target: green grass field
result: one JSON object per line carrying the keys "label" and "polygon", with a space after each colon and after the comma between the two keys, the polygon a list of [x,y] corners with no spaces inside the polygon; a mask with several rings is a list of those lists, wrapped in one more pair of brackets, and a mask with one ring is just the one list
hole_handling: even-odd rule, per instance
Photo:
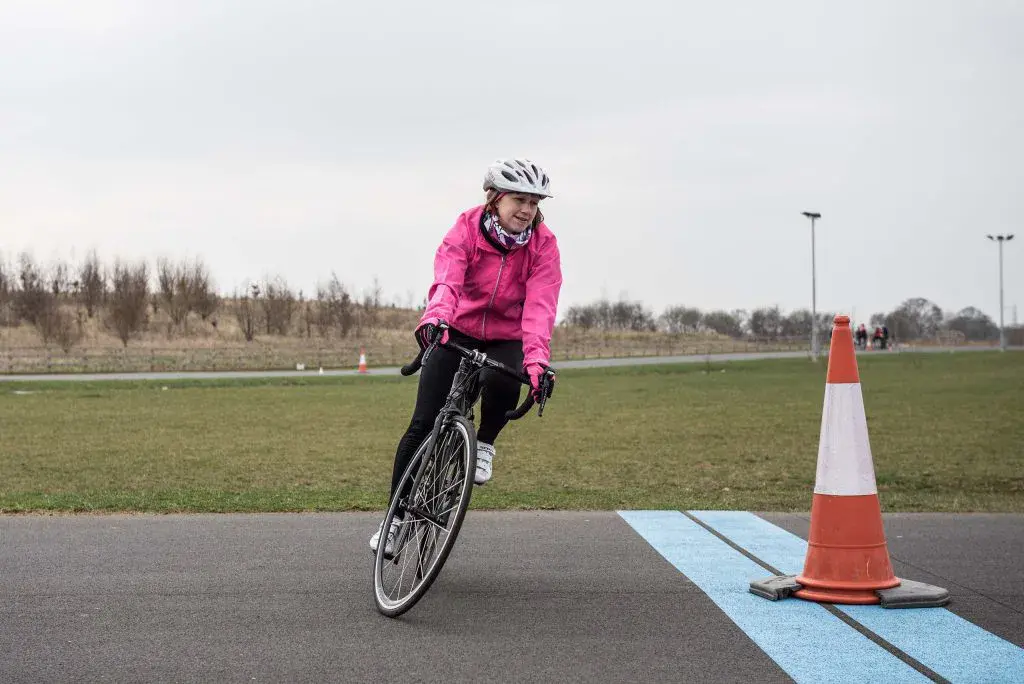
{"label": "green grass field", "polygon": [[[281,380],[0,384],[0,511],[274,511],[383,509],[395,446],[410,416],[417,378],[350,377]],[[563,371],[545,415],[510,424],[499,440],[494,481],[474,491],[475,508],[610,509],[625,508],[809,510],[813,487],[826,367],[804,359]],[[876,475],[884,511],[1024,511],[1024,353],[888,354],[859,360]]]}

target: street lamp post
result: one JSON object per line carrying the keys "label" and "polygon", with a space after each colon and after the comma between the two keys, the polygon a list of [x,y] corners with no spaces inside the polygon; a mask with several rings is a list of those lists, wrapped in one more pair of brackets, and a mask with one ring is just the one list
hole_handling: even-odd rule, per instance
{"label": "street lamp post", "polygon": [[988,239],[999,243],[999,308],[1000,330],[1000,350],[1006,351],[1006,340],[1004,324],[1003,274],[1003,244],[1013,239],[1014,234],[1006,235],[987,235]]}
{"label": "street lamp post", "polygon": [[803,215],[809,218],[811,222],[812,281],[812,310],[811,333],[811,355],[813,360],[818,360],[819,352],[816,311],[816,269],[815,246],[815,221],[821,218],[821,213],[803,211]]}

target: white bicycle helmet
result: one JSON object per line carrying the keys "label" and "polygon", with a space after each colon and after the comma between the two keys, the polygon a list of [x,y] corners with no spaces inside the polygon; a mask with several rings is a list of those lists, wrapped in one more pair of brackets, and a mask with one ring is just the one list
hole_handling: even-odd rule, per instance
{"label": "white bicycle helmet", "polygon": [[484,190],[494,189],[506,192],[519,192],[549,197],[553,197],[549,191],[549,178],[543,168],[528,159],[499,159],[489,166],[485,175],[483,186]]}

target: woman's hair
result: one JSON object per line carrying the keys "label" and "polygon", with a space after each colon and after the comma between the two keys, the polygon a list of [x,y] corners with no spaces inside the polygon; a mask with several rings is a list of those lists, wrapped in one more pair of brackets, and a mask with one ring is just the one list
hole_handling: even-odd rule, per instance
{"label": "woman's hair", "polygon": [[[509,194],[506,192],[500,192],[493,188],[486,191],[486,199],[485,210],[497,216],[497,204],[498,200],[502,194]],[[539,224],[544,221],[544,217],[538,205],[537,213],[534,220],[531,225],[531,228],[536,229]]]}

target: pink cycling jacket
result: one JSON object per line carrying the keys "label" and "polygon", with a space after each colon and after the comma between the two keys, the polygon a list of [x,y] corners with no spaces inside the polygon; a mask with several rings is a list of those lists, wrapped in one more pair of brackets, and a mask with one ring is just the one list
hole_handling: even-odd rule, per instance
{"label": "pink cycling jacket", "polygon": [[434,267],[434,280],[429,290],[427,306],[421,318],[421,324],[444,320],[462,333],[481,340],[521,339],[523,343],[524,366],[532,362],[549,363],[551,338],[562,280],[559,249],[554,235],[543,222],[537,226],[526,245],[505,254],[486,238],[481,227],[484,206],[480,205],[461,214],[436,251]]}

